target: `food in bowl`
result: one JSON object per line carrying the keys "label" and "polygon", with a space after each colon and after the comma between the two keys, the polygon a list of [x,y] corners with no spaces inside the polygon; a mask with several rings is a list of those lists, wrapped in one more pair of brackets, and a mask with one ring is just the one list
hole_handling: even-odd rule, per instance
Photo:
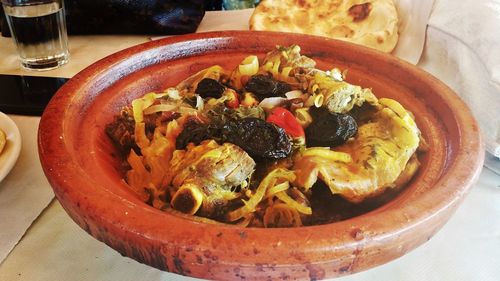
{"label": "food in bowl", "polygon": [[351,42],[373,48],[388,53],[394,49],[398,41],[398,16],[396,7],[393,0],[362,1],[356,0],[324,1],[310,0],[262,0],[251,16],[249,23],[249,30],[290,32],[323,36]]}
{"label": "food in bowl", "polygon": [[300,54],[300,46],[294,45],[271,50],[260,62],[257,56],[247,56],[235,69],[227,70],[216,64],[190,76],[177,85],[159,93],[148,93],[123,109],[106,128],[106,132],[124,156],[127,167],[125,180],[132,190],[145,202],[159,209],[172,209],[222,222],[255,227],[291,227],[333,222],[342,219],[327,210],[339,198],[354,206],[379,195],[388,189],[404,186],[417,171],[419,164],[416,152],[425,146],[413,117],[403,106],[393,99],[377,98],[370,89],[348,83],[340,69],[325,71],[317,68],[314,60]]}
{"label": "food in bowl", "polygon": [[[467,107],[446,85],[419,69],[394,57],[336,40],[294,34],[228,31],[171,37],[146,43],[120,52],[98,62],[79,73],[63,86],[50,102],[41,119],[39,133],[39,152],[43,169],[61,205],[76,223],[95,238],[105,243],[123,255],[165,271],[211,280],[234,279],[325,279],[355,273],[383,264],[402,256],[429,240],[448,220],[458,208],[480,173],[484,152],[478,126]],[[204,218],[183,214],[172,209],[162,211],[142,202],[122,180],[125,174],[117,157],[117,152],[103,129],[123,107],[148,92],[161,92],[201,69],[218,64],[231,71],[245,56],[256,54],[261,59],[277,45],[287,46],[299,42],[305,54],[315,59],[318,68],[329,69],[334,66],[348,70],[346,81],[372,89],[377,96],[395,99],[414,114],[418,126],[429,145],[425,154],[417,154],[421,164],[417,172],[403,190],[387,189],[382,195],[395,191],[397,196],[377,209],[338,222],[304,227],[263,228],[253,227],[245,228],[225,223],[207,223]],[[370,198],[352,207],[363,206]],[[341,205],[330,203],[329,209]]]}

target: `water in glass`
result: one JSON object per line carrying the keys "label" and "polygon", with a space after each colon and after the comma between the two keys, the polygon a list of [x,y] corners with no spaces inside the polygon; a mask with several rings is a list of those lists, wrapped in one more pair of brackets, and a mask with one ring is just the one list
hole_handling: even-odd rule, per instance
{"label": "water in glass", "polygon": [[64,64],[68,61],[69,56],[67,42],[67,36],[63,3],[62,1],[54,1],[23,5],[13,5],[11,6],[4,4],[4,9],[10,29],[16,43],[23,67],[34,70],[43,70],[52,69]]}

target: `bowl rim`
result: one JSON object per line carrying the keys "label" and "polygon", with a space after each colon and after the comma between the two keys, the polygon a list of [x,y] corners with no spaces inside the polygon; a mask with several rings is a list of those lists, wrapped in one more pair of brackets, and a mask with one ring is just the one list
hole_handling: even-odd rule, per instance
{"label": "bowl rim", "polygon": [[[73,210],[77,206],[67,206],[63,197],[80,200],[78,209],[99,209],[102,213],[97,217],[87,218],[127,237],[139,236],[134,238],[152,244],[159,243],[165,246],[161,251],[168,253],[173,242],[175,247],[183,249],[183,244],[186,240],[179,237],[200,231],[204,231],[202,242],[196,246],[197,250],[210,249],[216,251],[227,251],[229,247],[214,250],[212,237],[216,236],[219,242],[229,241],[241,246],[241,251],[251,251],[253,246],[265,235],[271,248],[280,249],[297,246],[297,240],[307,244],[309,252],[324,252],[326,248],[333,254],[323,256],[314,262],[319,264],[332,262],[335,250],[344,255],[340,248],[352,249],[375,247],[387,239],[409,235],[413,229],[422,228],[425,221],[437,219],[439,214],[453,212],[469,189],[479,176],[484,158],[484,148],[478,130],[478,126],[466,104],[454,94],[450,88],[431,75],[400,59],[368,48],[341,41],[308,35],[290,34],[285,35],[294,38],[312,38],[317,41],[354,49],[358,52],[372,56],[381,57],[389,64],[397,65],[405,71],[423,76],[430,81],[454,114],[455,121],[459,126],[459,147],[453,159],[449,159],[446,173],[442,175],[436,183],[433,191],[414,199],[411,205],[402,206],[401,209],[385,209],[369,217],[361,216],[335,223],[294,228],[243,228],[222,224],[211,225],[163,213],[148,206],[139,206],[108,191],[94,188],[92,180],[85,176],[85,171],[69,156],[64,134],[64,118],[73,100],[73,96],[68,92],[78,88],[79,83],[89,83],[105,74],[109,68],[120,67],[120,63],[129,58],[131,54],[138,55],[162,46],[200,40],[230,39],[239,36],[247,37],[284,36],[283,33],[258,31],[220,31],[176,36],[144,43],[118,52],[98,61],[77,74],[60,89],[49,104],[41,119],[38,134],[39,154],[43,169],[58,198],[73,219],[82,226],[81,218],[75,217]],[[169,230],[174,233],[157,235],[150,230],[159,228],[148,218],[157,218],[166,215],[171,224],[179,228]],[[140,220],[116,220],[116,214],[125,210],[132,216],[144,215],[148,219]],[[97,238],[106,242],[116,249],[116,241],[108,241],[89,225],[86,230]],[[116,202],[103,208],[92,201],[95,196]],[[255,266],[249,259],[242,261],[226,260],[225,263],[251,267]],[[397,228],[387,225],[383,220],[389,216],[397,219]],[[277,262],[255,255],[253,259],[262,264]],[[423,206],[430,211],[423,213],[415,213],[414,206]],[[442,194],[447,194],[448,201],[439,201]],[[364,233],[360,238],[354,234],[363,229]],[[403,251],[412,250],[416,245],[411,245]],[[70,180],[65,176],[69,173],[74,173]],[[163,269],[159,263],[151,265]],[[74,175],[79,170],[82,174]],[[333,237],[328,232],[338,235]],[[375,224],[369,220],[377,220]],[[146,258],[144,262],[151,264]],[[75,190],[75,183],[79,188]]]}

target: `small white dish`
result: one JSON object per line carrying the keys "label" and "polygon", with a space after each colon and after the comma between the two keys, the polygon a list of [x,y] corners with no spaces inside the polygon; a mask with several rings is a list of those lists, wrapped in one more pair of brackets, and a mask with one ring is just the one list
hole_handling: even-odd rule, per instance
{"label": "small white dish", "polygon": [[21,149],[21,136],[18,128],[12,119],[0,111],[0,129],[5,132],[7,141],[3,150],[0,154],[0,182],[6,177],[11,170],[15,164],[19,156]]}

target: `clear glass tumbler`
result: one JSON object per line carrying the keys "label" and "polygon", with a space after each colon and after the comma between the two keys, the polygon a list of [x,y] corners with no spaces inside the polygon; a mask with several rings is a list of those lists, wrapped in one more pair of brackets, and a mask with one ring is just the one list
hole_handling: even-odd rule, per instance
{"label": "clear glass tumbler", "polygon": [[26,69],[31,70],[48,70],[56,68],[68,62],[69,57],[64,4],[63,0],[1,0],[8,24],[19,54],[22,66]]}
{"label": "clear glass tumbler", "polygon": [[260,2],[261,1],[251,0],[223,0],[222,5],[223,9],[226,10],[234,10],[250,8],[254,8],[256,3]]}

